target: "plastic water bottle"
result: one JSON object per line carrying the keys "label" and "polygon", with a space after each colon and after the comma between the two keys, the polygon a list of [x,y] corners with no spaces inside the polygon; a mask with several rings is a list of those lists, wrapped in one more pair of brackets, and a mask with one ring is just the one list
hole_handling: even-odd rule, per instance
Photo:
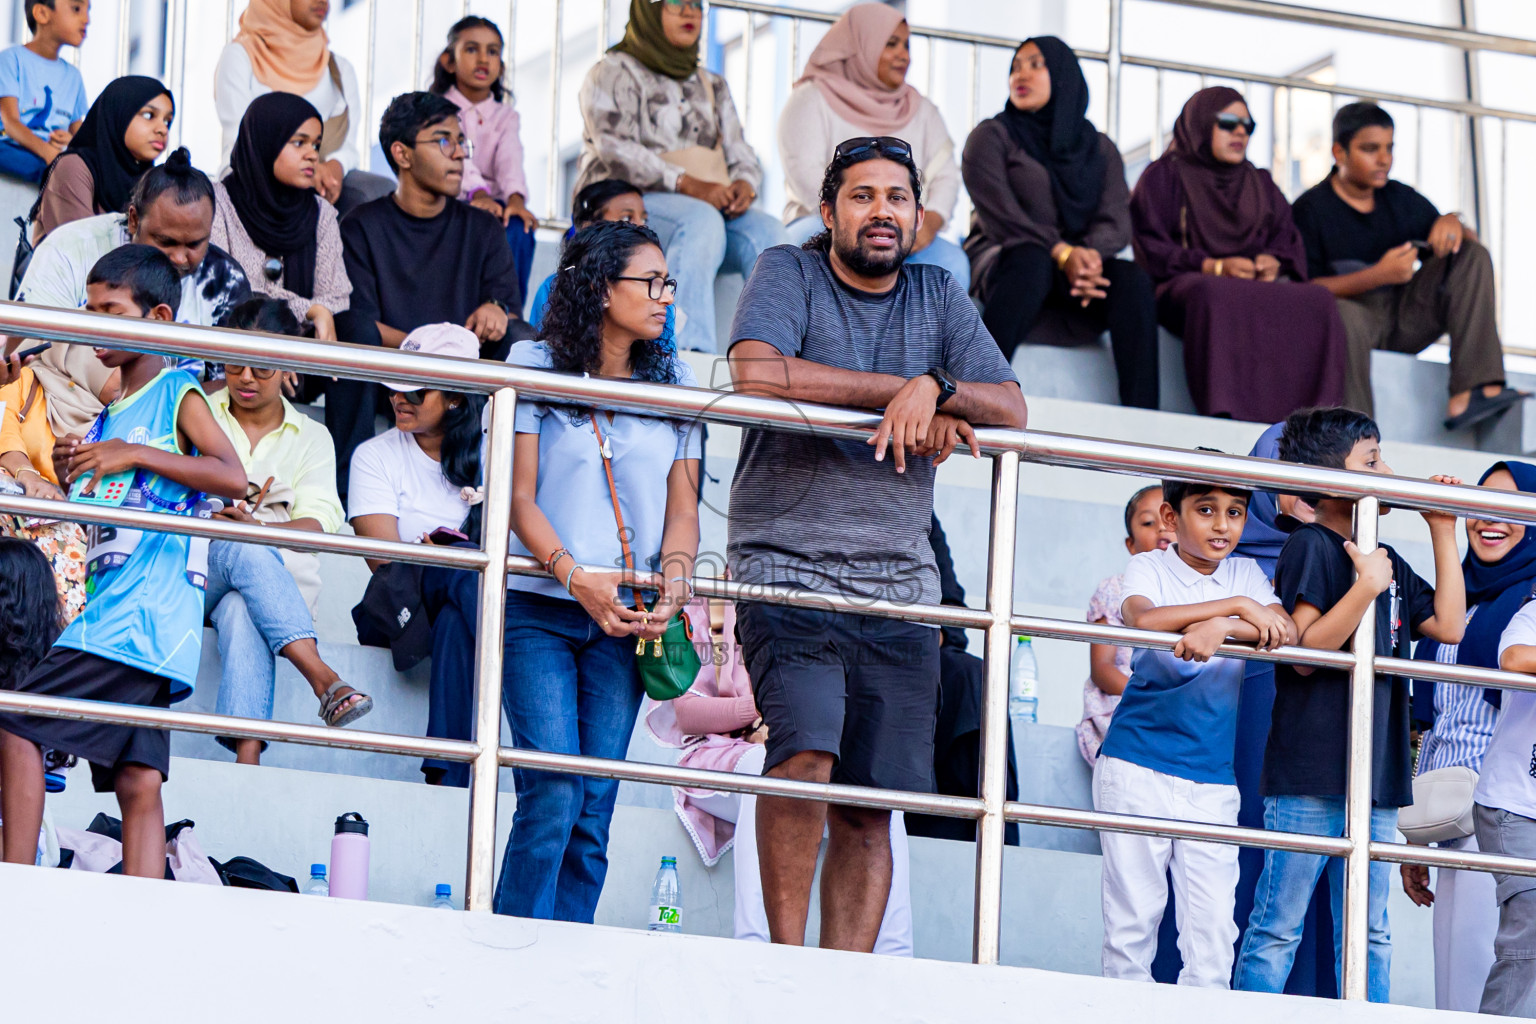
{"label": "plastic water bottle", "polygon": [[329,896],[329,885],[327,881],[325,864],[316,863],[311,865],[310,872],[310,879],[301,892],[305,895]]}
{"label": "plastic water bottle", "polygon": [[650,904],[650,911],[647,927],[650,931],[681,932],[681,897],[675,857],[663,857],[653,887]]}
{"label": "plastic water bottle", "polygon": [[1009,697],[1009,714],[1012,719],[1032,725],[1037,722],[1037,706],[1038,663],[1032,647],[1031,638],[1027,636],[1018,636],[1011,659]]}
{"label": "plastic water bottle", "polygon": [[453,911],[458,909],[451,897],[451,885],[441,883],[436,885],[434,899],[430,905],[432,909],[441,909]]}
{"label": "plastic water bottle", "polygon": [[366,900],[368,896],[369,866],[369,825],[358,812],[351,812],[337,818],[331,849],[331,878],[330,895],[340,898]]}

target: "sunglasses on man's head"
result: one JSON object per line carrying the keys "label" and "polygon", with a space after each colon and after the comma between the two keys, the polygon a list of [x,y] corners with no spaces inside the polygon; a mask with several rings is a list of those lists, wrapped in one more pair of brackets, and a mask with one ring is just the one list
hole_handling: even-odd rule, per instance
{"label": "sunglasses on man's head", "polygon": [[888,136],[879,137],[862,137],[845,140],[836,147],[834,157],[844,159],[858,156],[871,151],[877,151],[883,155],[902,160],[912,160],[912,150],[909,143],[901,139]]}
{"label": "sunglasses on man's head", "polygon": [[1250,117],[1241,117],[1237,115],[1228,113],[1221,113],[1216,116],[1216,126],[1224,132],[1235,132],[1240,126],[1251,136],[1256,128],[1256,121]]}

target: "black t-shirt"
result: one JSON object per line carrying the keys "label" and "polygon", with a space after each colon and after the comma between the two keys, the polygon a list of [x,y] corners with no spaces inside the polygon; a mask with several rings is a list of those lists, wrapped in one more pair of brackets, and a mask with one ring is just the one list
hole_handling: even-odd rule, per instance
{"label": "black t-shirt", "polygon": [[[1368,214],[1359,212],[1338,196],[1331,185],[1335,171],[1296,200],[1292,208],[1294,220],[1303,238],[1310,278],[1332,276],[1353,271],[1375,263],[1389,250],[1409,241],[1425,241],[1440,212],[1428,199],[1406,184],[1392,179],[1375,193],[1375,208]],[[1340,261],[1355,264],[1339,267]]]}
{"label": "black t-shirt", "polygon": [[[1279,664],[1276,669],[1276,692],[1260,787],[1264,796],[1341,796],[1345,795],[1350,679],[1346,670],[1317,668],[1311,675],[1301,675],[1294,666]],[[1276,590],[1288,612],[1303,600],[1326,614],[1354,584],[1353,563],[1344,549],[1345,538],[1320,524],[1307,524],[1291,535],[1278,558],[1275,580]],[[1373,800],[1379,807],[1402,807],[1412,802],[1409,738],[1409,687],[1405,679],[1377,674],[1374,689],[1372,758]],[[1419,627],[1434,615],[1434,590],[1395,550],[1385,544],[1393,569],[1393,583],[1376,601],[1376,655],[1409,658],[1412,642],[1419,637]]]}
{"label": "black t-shirt", "polygon": [[475,309],[495,299],[514,311],[521,310],[521,292],[504,229],[496,218],[461,201],[449,200],[439,216],[423,219],[406,214],[391,195],[356,207],[341,222],[345,266],[352,286],[351,309],[365,324],[376,320],[407,333],[422,325],[446,322],[463,325]]}

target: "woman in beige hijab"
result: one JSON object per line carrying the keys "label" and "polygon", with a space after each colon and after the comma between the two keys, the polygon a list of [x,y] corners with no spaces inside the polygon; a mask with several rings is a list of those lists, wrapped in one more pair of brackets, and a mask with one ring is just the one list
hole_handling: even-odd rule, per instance
{"label": "woman in beige hijab", "polygon": [[222,127],[221,178],[227,171],[241,120],[252,99],[269,92],[286,92],[302,96],[318,110],[325,122],[316,190],[343,214],[358,204],[390,194],[395,186],[390,179],[364,171],[370,148],[370,127],[359,122],[361,106],[356,74],[350,63],[330,49],[324,26],[331,0],[252,0],[240,18],[240,30],[221,55],[215,74],[215,103]]}
{"label": "woman in beige hijab", "polygon": [[791,242],[800,243],[824,229],[819,211],[819,192],[825,170],[838,143],[861,136],[892,136],[907,142],[921,171],[925,218],[907,262],[941,265],[967,289],[970,282],[970,262],[957,244],[937,234],[952,219],[961,181],[952,143],[938,108],[905,81],[910,62],[909,28],[900,11],[879,2],[854,5],[834,24],[814,49],[779,118],[779,149],[785,173],[786,199],[784,219]]}

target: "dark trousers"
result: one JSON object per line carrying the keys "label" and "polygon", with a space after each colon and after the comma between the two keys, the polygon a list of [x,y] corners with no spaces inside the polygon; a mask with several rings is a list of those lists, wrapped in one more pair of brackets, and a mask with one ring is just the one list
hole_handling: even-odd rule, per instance
{"label": "dark trousers", "polygon": [[[426,732],[427,737],[468,741],[473,738],[476,715],[476,693],[474,664],[478,603],[479,575],[474,572],[430,566],[423,571],[422,596],[432,621],[433,645],[429,679],[429,714]],[[469,782],[469,764],[428,758],[421,765],[425,777],[446,786],[467,787]]]}
{"label": "dark trousers", "polygon": [[983,321],[1009,359],[1048,308],[1068,317],[1085,319],[1094,333],[1110,332],[1122,406],[1157,409],[1159,396],[1158,343],[1154,289],[1145,271],[1127,260],[1104,259],[1104,276],[1110,282],[1105,299],[1092,301],[1086,308],[1070,295],[1070,285],[1044,246],[1020,245],[1002,252],[990,272]]}
{"label": "dark trousers", "polygon": [[1467,238],[1458,253],[1426,259],[1408,284],[1378,288],[1365,294],[1337,300],[1348,338],[1345,404],[1359,411],[1373,415],[1373,396],[1370,378],[1370,353],[1377,349],[1417,355],[1445,333],[1450,333],[1450,394],[1505,381],[1497,324],[1493,266],[1487,248]]}

